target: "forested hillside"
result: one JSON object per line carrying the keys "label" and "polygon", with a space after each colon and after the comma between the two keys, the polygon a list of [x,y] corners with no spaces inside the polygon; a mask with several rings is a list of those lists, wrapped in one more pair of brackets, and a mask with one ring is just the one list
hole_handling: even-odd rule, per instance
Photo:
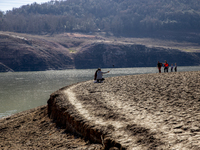
{"label": "forested hillside", "polygon": [[115,35],[128,35],[128,36],[140,33],[148,33],[164,31],[174,31],[189,32],[193,31],[198,32],[200,29],[200,0],[68,0],[66,1],[52,1],[41,4],[34,3],[30,5],[26,5],[19,8],[16,8],[11,11],[7,11],[6,13],[0,12],[0,31],[8,31],[24,33],[32,33],[37,34],[69,32],[79,32],[88,33],[102,31],[109,34],[112,33]]}

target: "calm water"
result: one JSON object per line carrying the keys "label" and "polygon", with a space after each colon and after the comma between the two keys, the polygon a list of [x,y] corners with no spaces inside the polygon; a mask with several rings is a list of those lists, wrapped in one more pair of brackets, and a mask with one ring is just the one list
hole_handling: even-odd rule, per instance
{"label": "calm water", "polygon": [[[55,71],[29,72],[16,72],[0,73],[0,118],[6,116],[43,105],[47,104],[47,100],[49,99],[50,94],[59,89],[65,86],[82,81],[93,80],[93,76],[96,69],[86,69],[82,70],[70,69],[71,70]],[[156,67],[149,67],[147,68],[115,68],[111,69],[110,74],[105,74],[104,77],[119,76],[125,75],[140,74],[153,73],[157,73],[158,71]],[[178,71],[195,71],[200,70],[200,65],[195,67],[178,67]],[[101,71],[106,71],[110,70],[105,68]]]}

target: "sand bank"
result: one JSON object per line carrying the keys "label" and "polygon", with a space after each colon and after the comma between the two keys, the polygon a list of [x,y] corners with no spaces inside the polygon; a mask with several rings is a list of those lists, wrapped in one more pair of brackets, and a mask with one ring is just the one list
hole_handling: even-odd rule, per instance
{"label": "sand bank", "polygon": [[88,142],[90,141],[85,141],[84,139],[77,136],[69,133],[64,129],[58,126],[51,120],[49,118],[47,114],[47,106],[42,106],[37,108],[36,108],[16,114],[5,118],[0,120],[0,149],[10,150],[25,149],[70,149],[85,150],[97,148],[101,147],[101,145],[97,144],[92,144]]}
{"label": "sand bank", "polygon": [[[63,88],[52,94],[48,102],[48,110],[45,106],[32,110],[27,113],[22,113],[0,120],[0,144],[2,148],[26,148],[47,149],[51,147],[58,149],[95,149],[115,147],[127,149],[200,149],[200,127],[199,123],[200,117],[200,71],[195,72],[185,72],[137,75],[120,77],[107,78],[104,83],[99,84],[92,81],[85,82]],[[75,133],[83,138],[76,138],[68,132]],[[90,142],[84,142],[90,139]]]}

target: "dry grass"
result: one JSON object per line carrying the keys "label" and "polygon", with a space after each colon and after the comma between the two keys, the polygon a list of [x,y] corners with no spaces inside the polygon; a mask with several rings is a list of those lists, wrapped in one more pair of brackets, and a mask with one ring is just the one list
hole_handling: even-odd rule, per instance
{"label": "dry grass", "polygon": [[139,44],[144,45],[148,47],[160,47],[164,48],[177,49],[188,52],[200,52],[200,46],[198,43],[185,41],[179,42],[175,40],[165,39],[165,40],[158,37],[159,38],[128,38],[122,37],[124,38],[118,38],[113,36],[107,37],[101,33],[97,33],[92,35],[88,34],[74,33],[68,33],[49,35],[35,35],[19,33],[8,32],[4,32],[0,31],[0,35],[11,35],[16,38],[22,38],[31,40],[32,39],[40,39],[52,41],[57,42],[64,46],[68,46],[66,47],[74,49],[72,53],[77,52],[80,48],[83,45],[99,42],[117,44]]}

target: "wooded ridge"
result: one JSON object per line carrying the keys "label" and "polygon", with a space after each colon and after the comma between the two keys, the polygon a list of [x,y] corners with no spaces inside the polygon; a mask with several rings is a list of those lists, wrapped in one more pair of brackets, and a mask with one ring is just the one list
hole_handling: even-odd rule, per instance
{"label": "wooded ridge", "polygon": [[61,0],[59,1],[52,1],[41,4],[34,3],[30,5],[24,5],[19,8],[15,8],[11,11],[7,11],[6,13],[0,12],[0,31],[8,31],[24,33],[33,33],[35,34],[73,32],[80,32],[84,33],[104,31],[109,35],[112,34],[119,36],[133,36],[150,35],[155,32],[171,31],[192,32],[199,33],[200,29],[200,1],[194,0],[186,1],[188,0],[143,0],[100,0]]}

